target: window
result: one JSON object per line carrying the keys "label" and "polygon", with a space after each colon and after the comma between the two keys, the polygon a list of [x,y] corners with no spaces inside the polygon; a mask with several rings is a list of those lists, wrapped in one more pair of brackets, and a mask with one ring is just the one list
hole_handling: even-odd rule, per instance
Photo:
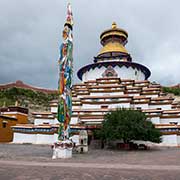
{"label": "window", "polygon": [[98,102],[100,100],[96,98],[95,98],[91,100],[94,102]]}
{"label": "window", "polygon": [[3,128],[6,128],[6,124],[8,123],[4,122],[2,124]]}
{"label": "window", "polygon": [[106,105],[102,105],[101,108],[108,108],[108,106]]}
{"label": "window", "polygon": [[105,75],[108,77],[109,77],[113,76],[113,73],[111,72],[109,72]]}
{"label": "window", "polygon": [[49,125],[49,122],[43,122],[43,124],[48,125]]}
{"label": "window", "polygon": [[83,145],[83,139],[81,139],[81,145]]}
{"label": "window", "polygon": [[177,123],[179,122],[170,122],[170,124],[175,125],[179,124]]}

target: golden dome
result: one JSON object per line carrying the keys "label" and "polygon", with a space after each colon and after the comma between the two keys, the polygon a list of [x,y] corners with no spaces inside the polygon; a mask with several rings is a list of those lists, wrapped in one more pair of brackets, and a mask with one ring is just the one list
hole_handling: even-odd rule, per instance
{"label": "golden dome", "polygon": [[104,46],[103,46],[98,55],[110,52],[117,52],[128,53],[124,46],[121,44],[117,42],[110,42],[108,43]]}
{"label": "golden dome", "polygon": [[127,41],[128,33],[122,29],[118,28],[115,22],[113,22],[112,25],[111,29],[109,29],[105,31],[100,35],[101,43],[103,46],[98,55],[99,57],[102,53],[103,54],[111,52],[116,52],[128,54],[128,52],[125,47],[124,45],[125,45]]}
{"label": "golden dome", "polygon": [[116,23],[114,22],[113,21],[111,29],[105,30],[100,36],[101,42],[103,42],[105,38],[108,38],[110,36],[116,36],[120,38],[123,38],[125,41],[128,37],[128,33],[124,30],[120,28],[118,28]]}

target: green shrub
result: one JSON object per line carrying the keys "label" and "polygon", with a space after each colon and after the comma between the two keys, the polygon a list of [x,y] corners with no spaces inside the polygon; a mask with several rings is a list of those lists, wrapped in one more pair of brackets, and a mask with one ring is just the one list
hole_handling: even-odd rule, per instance
{"label": "green shrub", "polygon": [[48,106],[49,102],[50,101],[56,99],[58,97],[56,93],[49,94],[28,89],[25,89],[13,87],[14,88],[11,88],[3,90],[0,91],[0,106],[2,107],[4,104],[4,102],[6,106],[13,105],[14,105],[17,100],[20,104],[21,105],[27,106],[27,101],[28,101],[33,104],[40,105]]}
{"label": "green shrub", "polygon": [[167,93],[171,93],[177,96],[180,96],[180,88],[173,88],[167,87],[163,87],[163,92]]}

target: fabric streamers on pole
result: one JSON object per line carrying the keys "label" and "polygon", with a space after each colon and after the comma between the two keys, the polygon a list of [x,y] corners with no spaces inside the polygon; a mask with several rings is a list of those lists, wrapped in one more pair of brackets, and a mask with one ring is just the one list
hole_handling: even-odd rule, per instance
{"label": "fabric streamers on pole", "polygon": [[67,15],[66,20],[62,34],[63,40],[62,44],[60,46],[59,70],[59,74],[58,91],[59,94],[58,99],[58,113],[57,111],[58,116],[57,118],[60,124],[58,132],[58,140],[64,140],[69,137],[69,132],[68,134],[70,119],[71,119],[72,111],[72,96],[71,89],[72,85],[73,65],[73,38],[72,34],[73,26],[73,17],[72,13],[71,6],[72,5],[68,4],[67,9]]}

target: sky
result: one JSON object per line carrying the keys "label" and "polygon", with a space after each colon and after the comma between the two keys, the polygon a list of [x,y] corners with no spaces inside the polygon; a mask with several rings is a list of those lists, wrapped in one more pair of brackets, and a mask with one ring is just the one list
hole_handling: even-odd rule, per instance
{"label": "sky", "polygon": [[133,61],[144,65],[151,70],[151,74],[150,81],[154,81],[163,85],[172,85],[180,83],[180,13],[179,9],[180,5],[180,0],[110,0],[68,0],[70,1],[61,0],[0,0],[0,84],[4,84],[21,80],[25,83],[30,85],[52,89],[57,89],[58,79],[58,67],[59,49],[62,39],[61,35],[66,17],[66,9],[68,1],[72,4],[74,20],[74,27],[73,31],[74,39],[74,76],[73,83],[79,83],[77,76],[77,71],[83,66],[93,62],[93,57],[96,56],[101,48],[99,37],[103,31],[111,27],[112,22],[116,22],[119,27],[124,29],[129,33],[128,42],[126,48],[131,55]]}

